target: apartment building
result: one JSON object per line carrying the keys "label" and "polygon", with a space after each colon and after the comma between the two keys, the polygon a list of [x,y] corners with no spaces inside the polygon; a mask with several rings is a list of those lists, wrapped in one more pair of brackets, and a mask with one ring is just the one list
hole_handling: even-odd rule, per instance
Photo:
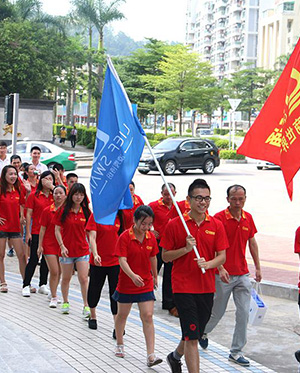
{"label": "apartment building", "polygon": [[234,72],[239,70],[243,63],[249,63],[256,67],[257,59],[258,28],[259,8],[259,0],[188,0],[186,20],[186,44],[191,46],[193,50],[202,55],[204,60],[210,61],[213,66],[214,75],[219,79],[230,76]]}
{"label": "apartment building", "polygon": [[300,36],[300,1],[275,0],[274,6],[264,11],[260,19],[259,28],[258,60],[258,66],[268,69],[273,69],[276,62],[279,56],[291,53],[295,46]]}

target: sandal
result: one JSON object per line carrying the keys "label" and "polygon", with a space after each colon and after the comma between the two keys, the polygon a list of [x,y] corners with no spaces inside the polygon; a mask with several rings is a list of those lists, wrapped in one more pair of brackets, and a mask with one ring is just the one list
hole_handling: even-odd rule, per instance
{"label": "sandal", "polygon": [[[150,367],[157,365],[163,362],[163,360],[155,355],[155,353],[152,353],[147,356],[147,366]],[[152,359],[149,358],[153,357],[152,358]]]}
{"label": "sandal", "polygon": [[7,283],[3,282],[4,283],[0,283],[0,293],[7,293],[8,291]]}
{"label": "sandal", "polygon": [[115,356],[120,358],[124,358],[125,356],[124,345],[116,345],[115,352]]}

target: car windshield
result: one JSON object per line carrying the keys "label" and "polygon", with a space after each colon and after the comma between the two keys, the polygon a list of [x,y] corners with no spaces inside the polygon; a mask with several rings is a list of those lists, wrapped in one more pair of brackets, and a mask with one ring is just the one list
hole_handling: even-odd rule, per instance
{"label": "car windshield", "polygon": [[182,141],[182,139],[166,139],[157,144],[153,147],[156,150],[173,150],[177,148],[178,146]]}

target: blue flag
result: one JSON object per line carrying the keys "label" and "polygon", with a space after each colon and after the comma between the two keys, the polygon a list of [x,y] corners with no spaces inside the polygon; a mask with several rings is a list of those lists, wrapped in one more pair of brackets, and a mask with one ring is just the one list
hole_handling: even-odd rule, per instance
{"label": "blue flag", "polygon": [[123,86],[110,59],[108,59],[108,64],[105,76],[105,80],[101,103],[96,139],[94,157],[90,182],[90,186],[94,216],[97,223],[108,225],[113,225],[115,220],[118,209],[127,209],[133,206],[132,200],[129,189],[129,184],[133,176],[138,165],[145,141],[143,137],[145,134],[137,117],[133,110],[130,102]]}

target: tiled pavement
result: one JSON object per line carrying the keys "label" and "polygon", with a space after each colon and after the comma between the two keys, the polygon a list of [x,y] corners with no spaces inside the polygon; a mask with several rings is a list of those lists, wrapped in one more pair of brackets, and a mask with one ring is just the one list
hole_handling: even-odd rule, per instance
{"label": "tiled pavement", "polygon": [[[115,372],[125,373],[144,372],[168,372],[169,368],[166,362],[151,369],[145,366],[145,344],[141,324],[136,306],[133,308],[127,322],[125,343],[126,349],[126,355],[125,359],[116,358],[113,353],[114,347],[114,341],[112,337],[113,322],[107,297],[101,300],[98,310],[98,331],[88,329],[86,321],[81,320],[82,306],[80,292],[72,286],[70,290],[70,315],[62,315],[59,309],[49,309],[45,295],[34,294],[29,298],[22,298],[21,293],[21,282],[19,274],[7,273],[7,279],[9,290],[8,294],[0,294],[0,372],[6,373],[13,372],[104,372],[108,373]],[[209,349],[205,351],[200,350],[201,372],[219,373],[224,372],[274,372],[252,360],[250,368],[242,368],[228,361],[228,350],[216,343],[210,341]],[[176,346],[180,337],[180,330],[177,321],[170,317],[170,321],[155,316],[156,344],[156,354],[164,358]],[[183,372],[187,371],[184,363]]]}

